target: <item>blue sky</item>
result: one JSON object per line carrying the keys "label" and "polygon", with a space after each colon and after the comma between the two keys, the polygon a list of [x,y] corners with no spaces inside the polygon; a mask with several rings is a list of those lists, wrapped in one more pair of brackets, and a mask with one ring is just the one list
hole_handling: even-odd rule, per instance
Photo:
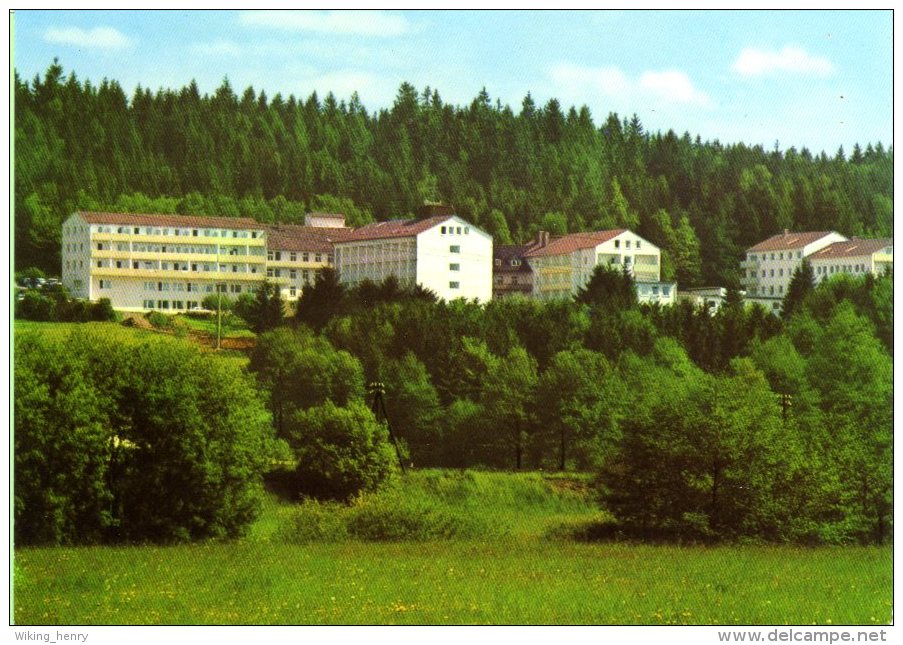
{"label": "blue sky", "polygon": [[58,57],[65,70],[96,83],[105,77],[118,80],[130,95],[137,86],[179,88],[195,78],[203,92],[213,92],[227,76],[238,94],[250,85],[257,90],[305,98],[314,90],[347,99],[355,89],[368,110],[390,107],[401,81],[437,88],[446,102],[468,105],[484,85],[491,96],[518,111],[528,90],[539,105],[557,97],[564,106],[588,104],[598,125],[611,111],[625,117],[637,113],[647,130],[687,131],[704,139],[801,148],[832,153],[842,144],[849,151],[855,141],[892,143],[892,13],[888,11],[497,11],[318,11],[17,11],[15,19],[13,62],[21,77],[31,80]]}

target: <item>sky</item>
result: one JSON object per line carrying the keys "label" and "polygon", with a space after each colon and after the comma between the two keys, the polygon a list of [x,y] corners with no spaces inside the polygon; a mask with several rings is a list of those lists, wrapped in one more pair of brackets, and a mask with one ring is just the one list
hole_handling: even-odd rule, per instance
{"label": "sky", "polygon": [[13,35],[13,63],[25,81],[44,72],[56,56],[66,72],[97,84],[104,78],[118,80],[129,96],[137,86],[179,89],[195,79],[203,93],[212,93],[227,77],[238,95],[246,88],[305,98],[314,91],[347,100],[355,90],[368,111],[391,107],[401,82],[437,89],[444,102],[467,106],[484,86],[491,97],[518,112],[528,91],[540,106],[555,97],[565,107],[587,105],[599,126],[611,111],[624,118],[636,113],[647,130],[685,132],[710,140],[834,152],[842,145],[848,152],[855,143],[893,143],[893,16],[890,10],[758,11],[462,11],[64,11],[16,11]]}

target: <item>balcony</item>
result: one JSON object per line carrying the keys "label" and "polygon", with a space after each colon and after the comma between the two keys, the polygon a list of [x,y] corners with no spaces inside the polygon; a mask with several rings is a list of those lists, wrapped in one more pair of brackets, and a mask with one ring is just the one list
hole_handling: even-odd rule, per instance
{"label": "balcony", "polygon": [[198,236],[150,235],[141,233],[137,234],[127,233],[91,233],[91,242],[126,242],[171,244],[178,243],[211,244],[223,247],[246,246],[266,246],[266,240],[263,235],[256,238],[241,238]]}
{"label": "balcony", "polygon": [[634,265],[632,272],[635,280],[641,282],[659,282],[659,273],[658,266]]}
{"label": "balcony", "polygon": [[252,273],[248,272],[202,272],[177,270],[138,269],[107,267],[92,267],[92,275],[100,277],[127,277],[139,280],[154,279],[183,279],[188,281],[247,282],[263,282],[265,278],[270,282],[278,284],[289,284],[289,277],[267,278],[263,272]]}
{"label": "balcony", "polygon": [[231,255],[227,253],[213,254],[187,253],[139,252],[134,252],[114,250],[105,250],[101,251],[94,248],[91,253],[92,259],[106,259],[130,261],[177,261],[215,263],[240,263],[263,264],[267,261],[264,255],[236,254]]}
{"label": "balcony", "polygon": [[744,260],[740,262],[740,268],[746,270],[754,269],[757,273],[760,268],[761,261],[757,260]]}

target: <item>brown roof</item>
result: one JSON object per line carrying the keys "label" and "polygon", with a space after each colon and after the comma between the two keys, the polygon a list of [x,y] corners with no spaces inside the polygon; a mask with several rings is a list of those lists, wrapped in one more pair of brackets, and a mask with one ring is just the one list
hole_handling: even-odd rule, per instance
{"label": "brown roof", "polygon": [[283,224],[274,226],[266,226],[268,248],[275,250],[288,251],[319,252],[331,253],[333,249],[333,243],[345,239],[353,230],[349,228],[330,228]]}
{"label": "brown roof", "polygon": [[855,238],[851,240],[843,242],[836,242],[815,253],[810,256],[811,259],[820,259],[867,256],[880,251],[889,246],[893,245],[893,239],[861,239]]}
{"label": "brown roof", "polygon": [[213,228],[246,229],[260,230],[265,229],[263,225],[250,218],[226,217],[215,217],[169,214],[134,214],[99,212],[89,212],[79,211],[78,214],[89,224],[114,224],[145,226],[159,226]]}
{"label": "brown roof", "polygon": [[494,245],[493,250],[494,260],[501,260],[501,264],[497,266],[493,262],[493,271],[497,273],[518,273],[523,272],[528,273],[533,271],[528,263],[523,261],[517,266],[512,266],[510,261],[517,260],[523,260],[527,252],[537,246],[537,242],[534,241],[527,244],[519,245]]}
{"label": "brown roof", "polygon": [[347,242],[392,238],[408,237],[415,236],[450,218],[447,214],[420,219],[393,220],[369,224],[356,229],[343,240]]}
{"label": "brown roof", "polygon": [[627,229],[614,229],[616,230],[576,233],[552,239],[547,245],[533,248],[524,254],[526,258],[568,254],[577,250],[593,248],[627,231]]}
{"label": "brown roof", "polygon": [[345,219],[345,215],[339,214],[320,212],[313,211],[306,214],[313,217],[321,218],[336,219]]}
{"label": "brown roof", "polygon": [[754,252],[784,250],[789,249],[800,249],[834,232],[832,231],[808,232],[785,232],[775,235],[747,249],[747,252]]}

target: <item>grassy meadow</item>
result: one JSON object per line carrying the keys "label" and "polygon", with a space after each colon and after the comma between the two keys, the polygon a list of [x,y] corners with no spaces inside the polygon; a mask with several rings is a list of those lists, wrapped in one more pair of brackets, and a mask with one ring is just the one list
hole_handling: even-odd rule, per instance
{"label": "grassy meadow", "polygon": [[892,551],[890,547],[669,546],[622,543],[581,543],[569,537],[577,528],[606,518],[595,507],[589,478],[523,473],[425,470],[399,477],[384,493],[360,498],[353,506],[288,502],[268,492],[259,518],[241,542],[186,545],[17,549],[15,556],[15,623],[20,624],[816,624],[889,624],[892,610]]}

